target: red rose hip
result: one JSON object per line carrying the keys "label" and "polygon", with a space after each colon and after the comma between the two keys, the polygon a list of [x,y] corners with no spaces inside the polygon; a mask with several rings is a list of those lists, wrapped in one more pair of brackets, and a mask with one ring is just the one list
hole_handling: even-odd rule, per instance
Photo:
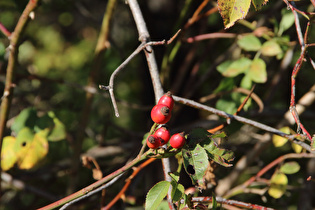
{"label": "red rose hip", "polygon": [[171,116],[171,112],[168,106],[162,105],[163,104],[158,104],[154,106],[151,111],[151,119],[156,123],[160,124],[164,124],[168,122],[170,120]]}
{"label": "red rose hip", "polygon": [[170,133],[168,129],[164,126],[161,127],[155,131],[154,135],[160,138],[160,144],[161,146],[167,143],[168,143],[168,142],[170,138]]}
{"label": "red rose hip", "polygon": [[180,133],[179,133],[172,135],[172,136],[169,141],[171,146],[174,148],[178,149],[183,147],[185,145],[186,141],[186,139],[184,135],[184,132]]}
{"label": "red rose hip", "polygon": [[157,149],[160,145],[160,138],[154,135],[150,135],[149,137],[148,135],[147,141],[146,139],[147,145],[148,147],[152,149]]}
{"label": "red rose hip", "polygon": [[170,110],[172,110],[174,106],[174,100],[170,91],[169,91],[166,93],[159,99],[158,104],[162,104],[169,107]]}

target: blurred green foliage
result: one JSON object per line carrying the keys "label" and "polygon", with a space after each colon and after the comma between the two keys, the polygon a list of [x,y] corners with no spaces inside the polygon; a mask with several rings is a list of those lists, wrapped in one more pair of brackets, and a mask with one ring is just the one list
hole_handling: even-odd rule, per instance
{"label": "blurred green foliage", "polygon": [[[70,171],[74,145],[76,143],[80,120],[87,120],[81,152],[88,155],[91,148],[122,148],[123,153],[115,153],[114,149],[96,158],[104,175],[111,173],[136,155],[141,147],[142,136],[153,126],[150,117],[150,109],[154,104],[154,95],[146,61],[143,53],[136,56],[116,78],[114,90],[121,118],[114,117],[112,105],[107,92],[98,90],[97,84],[108,85],[110,75],[139,45],[137,30],[128,7],[122,0],[117,3],[112,20],[109,39],[110,46],[102,56],[99,74],[97,78],[94,97],[88,119],[81,118],[86,98],[85,90],[93,67],[95,49],[107,1],[83,1],[44,0],[39,6],[22,37],[23,42],[19,48],[18,65],[15,80],[16,85],[10,113],[6,138],[4,146],[10,145],[8,140],[18,139],[21,131],[27,127],[31,142],[39,132],[49,130],[46,135],[41,135],[39,140],[47,140],[49,151],[29,170],[20,170],[16,161],[9,161],[8,174],[24,182],[27,187],[19,189],[6,182],[0,205],[0,209],[36,209],[68,194],[69,183],[73,176]],[[173,94],[197,100],[204,96],[213,95],[212,99],[203,103],[233,114],[245,98],[245,94],[231,91],[237,86],[248,90],[256,83],[255,92],[265,104],[264,112],[258,114],[256,102],[250,100],[241,115],[276,127],[289,105],[291,71],[300,54],[293,16],[284,3],[271,1],[260,11],[250,11],[247,18],[225,32],[237,34],[236,38],[224,39],[208,39],[191,43],[185,42],[187,38],[215,32],[222,32],[223,22],[218,12],[204,17],[189,27],[170,45],[153,47],[164,82],[164,91],[171,90]],[[153,1],[139,1],[152,40],[168,39],[190,19],[202,1]],[[307,161],[297,161],[300,167],[293,176],[272,170],[264,178],[272,180],[273,192],[262,195],[239,195],[232,198],[284,210],[290,206],[297,207],[297,199],[306,175]],[[121,209],[127,206],[138,207],[143,205],[145,195],[153,185],[164,178],[160,162],[156,161],[137,177],[127,194],[135,198],[134,206],[118,202],[115,209]],[[253,148],[262,132],[256,130],[249,134],[243,131],[244,126],[234,122],[225,128],[229,141],[223,141],[223,146],[233,151],[236,157],[235,162]],[[206,130],[213,127],[210,114],[176,104],[170,125],[175,130],[187,129],[191,131],[193,125],[207,121]],[[249,168],[240,177],[236,184],[240,183],[258,172],[262,167],[281,155],[298,151],[287,144],[277,147],[271,144],[265,151],[257,156]],[[0,0],[0,22],[10,31],[12,31],[28,1]],[[297,99],[304,95],[314,83],[314,71],[310,64],[305,63],[297,78]],[[8,54],[6,49],[10,40],[0,32],[0,90],[3,91]],[[91,169],[81,167],[78,175],[80,182],[75,189],[80,189],[94,182]],[[314,104],[301,117],[309,132],[314,134]],[[85,209],[99,208],[100,196],[96,195],[78,204],[78,208]],[[109,189],[104,202],[109,202],[121,188],[123,179]],[[219,166],[214,173],[218,181],[232,171]],[[314,12],[309,1],[295,2],[301,10]],[[193,186],[189,177],[185,177],[179,182],[186,188]],[[310,27],[309,42],[314,42],[315,30]],[[212,8],[214,2],[210,2],[201,12],[204,13]],[[281,66],[285,59],[289,59],[288,64],[285,68]],[[211,196],[213,189],[207,189],[204,194]],[[314,51],[310,47],[309,55],[314,58]],[[301,18],[302,29],[307,22]],[[292,58],[289,56],[296,47]],[[34,191],[32,187],[41,191]]]}

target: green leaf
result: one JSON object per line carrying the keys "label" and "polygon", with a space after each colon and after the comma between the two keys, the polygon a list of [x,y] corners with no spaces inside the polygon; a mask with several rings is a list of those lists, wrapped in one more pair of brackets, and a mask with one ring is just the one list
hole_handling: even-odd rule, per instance
{"label": "green leaf", "polygon": [[[219,86],[212,92],[217,93],[221,91],[225,91],[232,90],[235,86],[234,78],[230,78],[224,77],[225,78],[221,79]],[[225,69],[225,67],[222,66],[226,65],[227,66],[226,69],[232,62],[231,61],[227,61],[229,65],[223,64],[227,62],[224,62],[218,66],[217,67],[217,68],[220,73],[222,69]]]}
{"label": "green leaf", "polygon": [[[284,145],[288,140],[288,139],[277,135],[273,135],[272,140],[275,147],[280,147]],[[284,127],[280,129],[278,129],[284,133],[289,134],[290,134],[290,128],[288,127]]]}
{"label": "green leaf", "polygon": [[257,83],[265,83],[267,80],[267,76],[266,65],[264,61],[262,59],[258,58],[256,59],[254,59],[251,64],[249,70],[247,74],[251,79],[253,81]]}
{"label": "green leaf", "polygon": [[250,7],[251,1],[252,0],[218,0],[218,5],[219,11],[223,20],[226,29],[234,25],[236,21],[240,19],[244,19],[247,14]]}
{"label": "green leaf", "polygon": [[152,187],[147,194],[146,199],[145,205],[145,209],[150,210],[152,210],[157,209],[160,204],[164,198],[167,194],[171,183],[167,181],[162,181],[160,182],[159,182]]}
{"label": "green leaf", "polygon": [[175,173],[169,173],[169,174],[173,181],[174,180],[176,182],[180,181],[179,180],[179,173],[177,172],[173,172]]}
{"label": "green leaf", "polygon": [[282,50],[280,46],[276,41],[272,40],[268,41],[267,41],[263,44],[261,49],[262,55],[267,56],[277,56],[277,55],[282,53]]}
{"label": "green leaf", "polygon": [[[241,58],[232,62],[229,66],[223,66],[223,67],[218,66],[217,68],[218,70],[223,76],[228,77],[234,77],[242,73],[246,72],[249,68],[251,64],[252,61],[249,59],[245,57],[244,57],[242,58]],[[226,68],[223,68],[224,67]]]}
{"label": "green leaf", "polygon": [[178,183],[173,180],[172,179],[171,185],[172,183],[172,189],[171,196],[173,201],[175,202],[180,201],[181,198],[182,200],[184,193],[185,189],[183,185]]}
{"label": "green leaf", "polygon": [[252,0],[252,4],[253,4],[256,10],[262,9],[260,8],[268,2],[268,0]]}
{"label": "green leaf", "polygon": [[38,119],[36,110],[33,108],[27,108],[20,112],[20,113],[14,120],[13,124],[12,124],[11,128],[14,132],[19,133],[19,131],[26,127],[28,127],[32,129],[35,125],[36,120]]}
{"label": "green leaf", "polygon": [[211,138],[206,139],[208,140],[202,142],[201,144],[205,150],[206,150],[209,157],[211,159],[217,163],[223,166],[228,167],[232,166],[232,164],[228,164],[227,162],[230,162],[234,160],[234,154],[232,151],[220,148],[218,146]]}
{"label": "green leaf", "polygon": [[54,126],[53,127],[49,134],[48,139],[50,141],[57,141],[62,140],[66,138],[66,128],[64,124],[55,116],[54,112],[50,111],[49,113],[48,111],[48,115],[53,121]]}
{"label": "green leaf", "polygon": [[236,102],[231,100],[230,98],[230,100],[223,98],[221,99],[219,99],[216,104],[216,108],[223,111],[228,113],[231,114],[235,113],[237,110]]}
{"label": "green leaf", "polygon": [[164,200],[163,200],[158,207],[157,210],[169,210],[169,206],[168,201]]}
{"label": "green leaf", "polygon": [[262,46],[260,40],[255,36],[251,34],[241,37],[237,42],[237,43],[243,50],[248,51],[258,51],[261,47]]}
{"label": "green leaf", "polygon": [[13,167],[17,160],[17,157],[14,150],[14,146],[15,144],[16,138],[12,136],[7,136],[3,138],[2,148],[1,155],[1,167],[3,171],[6,171]]}
{"label": "green leaf", "polygon": [[281,166],[280,171],[283,173],[288,174],[292,174],[297,173],[300,169],[300,165],[295,161],[290,161],[292,162],[288,162]]}
{"label": "green leaf", "polygon": [[[228,60],[226,61],[225,61],[219,65],[218,64],[217,69],[222,75],[224,73],[233,62],[234,61]],[[231,81],[233,81],[232,79]],[[230,81],[229,83],[231,83]]]}
{"label": "green leaf", "polygon": [[203,148],[198,144],[193,148],[186,149],[184,148],[182,149],[182,153],[184,160],[184,167],[187,173],[190,177],[192,180],[193,184],[197,184],[202,187],[206,186],[205,185],[205,183],[204,176],[206,171],[209,164],[207,153],[204,148]]}
{"label": "green leaf", "polygon": [[275,173],[272,177],[270,181],[271,183],[270,188],[268,190],[268,194],[274,198],[277,199],[281,197],[286,192],[286,188],[288,183],[288,179],[286,175],[282,173]]}
{"label": "green leaf", "polygon": [[283,32],[290,28],[293,25],[295,20],[294,15],[292,12],[289,12],[285,13],[282,17],[282,18],[280,22],[278,35],[281,36]]}
{"label": "green leaf", "polygon": [[252,81],[251,77],[247,74],[244,74],[246,75],[242,78],[240,86],[246,89],[251,89],[252,85]]}

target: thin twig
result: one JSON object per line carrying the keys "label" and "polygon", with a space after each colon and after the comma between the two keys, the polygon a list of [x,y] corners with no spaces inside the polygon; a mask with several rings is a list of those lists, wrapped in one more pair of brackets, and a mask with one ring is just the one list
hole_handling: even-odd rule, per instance
{"label": "thin twig", "polygon": [[147,159],[147,155],[151,152],[149,151],[145,153],[139,158],[136,158],[131,161],[124,166],[112,173],[108,175],[88,186],[74,193],[55,202],[41,208],[38,210],[44,210],[53,209],[65,204],[71,201],[87,194],[92,191],[96,189],[113,179],[131,168],[142,161],[146,159]]}
{"label": "thin twig", "polygon": [[3,34],[9,38],[10,38],[11,34],[11,33],[0,21],[0,30]]}
{"label": "thin twig", "polygon": [[114,108],[115,116],[118,117],[119,117],[119,113],[116,100],[114,94],[114,81],[116,77],[121,71],[124,67],[125,68],[128,63],[138,54],[143,50],[150,46],[162,45],[169,44],[174,40],[180,31],[178,31],[174,36],[167,41],[166,40],[158,41],[153,41],[145,43],[141,43],[133,53],[128,56],[126,60],[117,67],[111,75],[110,77],[109,84],[108,86],[100,85],[99,84],[99,88],[104,90],[108,90],[111,98],[112,103]]}
{"label": "thin twig", "polygon": [[198,35],[194,37],[190,37],[186,39],[186,42],[191,43],[195,43],[193,42],[200,41],[210,39],[227,38],[233,38],[237,37],[237,34],[233,33],[226,33],[216,32],[218,33],[213,33]]}
{"label": "thin twig", "polygon": [[144,168],[151,163],[156,160],[155,158],[151,158],[147,160],[139,166],[135,168],[133,173],[126,179],[126,182],[124,186],[121,190],[115,197],[116,198],[112,199],[110,203],[106,206],[101,209],[103,210],[107,210],[109,209],[121,198],[128,188],[130,186],[131,182],[136,175]]}
{"label": "thin twig", "polygon": [[[37,8],[39,0],[30,0],[26,6],[17,23],[13,33],[10,37],[9,54],[8,63],[6,71],[6,78],[4,91],[1,102],[0,117],[0,157],[1,153],[2,143],[7,122],[10,110],[10,108],[13,96],[13,91],[15,86],[14,81],[16,67],[18,60],[18,50],[21,43],[22,34],[24,31],[28,22],[29,22],[30,18],[29,14]],[[1,196],[1,184],[0,182],[0,198]],[[0,171],[1,173],[1,166]]]}
{"label": "thin twig", "polygon": [[303,147],[305,149],[310,152],[315,153],[315,151],[312,151],[310,146],[307,144],[297,139],[296,138],[297,135],[292,135],[284,133],[283,132],[279,130],[264,124],[260,123],[256,121],[252,120],[239,116],[235,116],[214,108],[201,104],[192,100],[187,99],[173,95],[174,100],[185,105],[186,105],[215,114],[221,117],[228,119],[235,120],[242,123],[247,124],[265,131],[281,136],[287,138],[294,143],[299,145]]}
{"label": "thin twig", "polygon": [[[250,209],[263,210],[261,209],[268,210],[273,210],[273,208],[270,208],[262,206],[255,204],[248,203],[234,200],[230,200],[220,197],[216,196],[215,199],[217,203],[228,204],[232,206],[240,207]],[[193,197],[191,201],[193,202],[204,203],[212,203],[213,201],[213,197]],[[184,203],[184,201],[183,199],[179,202]]]}
{"label": "thin twig", "polygon": [[274,160],[263,168],[255,175],[250,178],[242,184],[231,189],[224,197],[228,198],[240,193],[244,191],[244,189],[250,186],[254,181],[258,179],[272,168],[287,159],[291,159],[310,158],[314,158],[315,156],[315,154],[311,153],[301,153],[299,154],[295,153],[292,153],[288,154],[281,156]]}
{"label": "thin twig", "polygon": [[104,189],[105,189],[115,183],[124,173],[123,173],[119,175],[106,184],[80,197],[69,202],[61,207],[60,210],[64,210],[65,209],[71,205],[82,200],[95,194],[103,190]]}

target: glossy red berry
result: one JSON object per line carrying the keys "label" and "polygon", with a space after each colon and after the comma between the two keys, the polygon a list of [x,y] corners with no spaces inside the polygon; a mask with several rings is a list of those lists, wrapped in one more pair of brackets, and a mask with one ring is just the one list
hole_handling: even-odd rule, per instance
{"label": "glossy red berry", "polygon": [[160,144],[161,146],[167,143],[168,143],[168,142],[170,138],[170,133],[168,129],[165,127],[163,126],[161,127],[155,131],[154,135],[160,138]]}
{"label": "glossy red berry", "polygon": [[168,92],[165,94],[159,99],[158,104],[162,104],[169,107],[170,110],[172,110],[174,106],[174,100],[172,96],[171,92]]}
{"label": "glossy red berry", "polygon": [[171,116],[171,112],[169,108],[169,107],[166,106],[161,104],[158,104],[154,106],[151,111],[151,119],[156,123],[160,124],[164,124],[168,122],[170,120]]}
{"label": "glossy red berry", "polygon": [[184,132],[180,133],[179,133],[172,135],[172,136],[169,141],[171,146],[174,148],[178,149],[183,147],[185,145],[186,141],[184,134]]}
{"label": "glossy red berry", "polygon": [[147,146],[152,149],[157,149],[160,145],[160,138],[154,135],[149,135],[151,136],[148,136],[146,143],[147,141]]}

